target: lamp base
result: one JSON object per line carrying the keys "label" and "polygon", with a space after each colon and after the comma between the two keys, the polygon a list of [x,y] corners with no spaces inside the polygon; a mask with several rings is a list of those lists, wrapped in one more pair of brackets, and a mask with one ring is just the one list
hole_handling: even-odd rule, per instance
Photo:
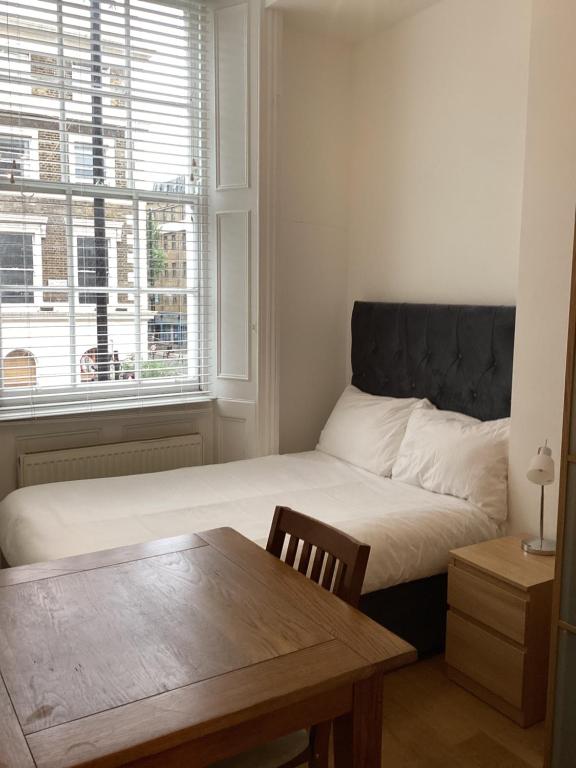
{"label": "lamp base", "polygon": [[522,540],[521,546],[524,551],[530,554],[544,556],[553,556],[556,552],[556,542],[551,540],[537,538],[529,540]]}

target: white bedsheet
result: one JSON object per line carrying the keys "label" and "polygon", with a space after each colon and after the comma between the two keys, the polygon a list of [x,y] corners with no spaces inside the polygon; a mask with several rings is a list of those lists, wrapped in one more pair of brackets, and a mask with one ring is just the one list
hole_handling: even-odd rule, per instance
{"label": "white bedsheet", "polygon": [[0,546],[10,566],[31,563],[229,525],[261,545],[265,545],[275,505],[287,505],[340,528],[372,547],[364,589],[365,593],[442,572],[447,567],[449,549],[499,536],[499,527],[479,509],[456,498],[439,495],[368,473],[320,452],[269,457],[144,475],[49,484],[20,489],[8,495],[0,504]]}

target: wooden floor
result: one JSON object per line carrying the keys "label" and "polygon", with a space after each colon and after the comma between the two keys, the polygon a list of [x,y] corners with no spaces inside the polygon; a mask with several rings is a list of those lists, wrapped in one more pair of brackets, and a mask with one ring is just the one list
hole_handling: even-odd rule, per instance
{"label": "wooden floor", "polygon": [[384,713],[384,757],[382,765],[386,768],[541,768],[543,763],[544,727],[542,723],[529,729],[521,728],[446,678],[443,671],[443,659],[438,657],[409,666],[386,677]]}

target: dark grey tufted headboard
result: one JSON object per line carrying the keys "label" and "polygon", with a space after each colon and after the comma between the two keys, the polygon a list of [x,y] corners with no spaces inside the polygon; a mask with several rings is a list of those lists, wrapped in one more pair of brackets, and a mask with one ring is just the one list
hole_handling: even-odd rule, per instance
{"label": "dark grey tufted headboard", "polygon": [[498,307],[355,302],[352,320],[352,351],[353,385],[366,392],[383,396],[428,398],[440,409],[458,411],[483,420],[502,418],[510,415],[515,321],[515,307]]}

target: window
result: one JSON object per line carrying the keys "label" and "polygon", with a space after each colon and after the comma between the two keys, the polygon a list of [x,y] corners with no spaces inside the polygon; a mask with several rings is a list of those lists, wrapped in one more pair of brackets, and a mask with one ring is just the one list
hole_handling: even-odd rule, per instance
{"label": "window", "polygon": [[31,140],[27,138],[3,134],[0,137],[0,177],[11,181],[21,178],[26,172],[30,158],[30,152]]}
{"label": "window", "polygon": [[78,142],[74,142],[75,164],[75,173],[76,177],[81,178],[92,179],[92,146],[90,143]]}
{"label": "window", "polygon": [[[95,237],[87,236],[77,238],[78,272],[78,286],[82,288],[89,287],[94,288],[98,286],[107,284],[107,278],[105,272],[108,261],[108,245],[106,240],[102,239],[99,247]],[[80,303],[97,303],[98,294],[84,292],[79,294],[79,299]]]}
{"label": "window", "polygon": [[[101,166],[102,183],[106,185],[116,185],[121,186],[125,180],[125,166],[126,154],[121,142],[110,136],[104,136],[100,145],[96,150],[96,159]],[[90,136],[68,134],[68,139],[71,155],[71,177],[72,181],[88,184],[93,184],[94,177],[93,166],[95,156]],[[119,149],[119,155],[118,159],[120,164],[116,168],[116,148],[117,144]]]}
{"label": "window", "polygon": [[[34,299],[34,293],[31,289],[34,284],[33,239],[33,234],[0,232],[0,282],[3,288],[1,296],[2,303],[32,303]],[[31,290],[24,290],[28,285]]]}
{"label": "window", "polygon": [[209,104],[209,12],[201,0],[44,0],[0,1],[3,23],[0,29],[0,169],[0,359],[7,360],[3,350],[29,350],[34,360],[34,392],[25,394],[4,379],[0,393],[0,419],[28,417],[32,415],[185,401],[209,393],[210,348],[208,315],[211,303],[207,246],[207,192]]}

